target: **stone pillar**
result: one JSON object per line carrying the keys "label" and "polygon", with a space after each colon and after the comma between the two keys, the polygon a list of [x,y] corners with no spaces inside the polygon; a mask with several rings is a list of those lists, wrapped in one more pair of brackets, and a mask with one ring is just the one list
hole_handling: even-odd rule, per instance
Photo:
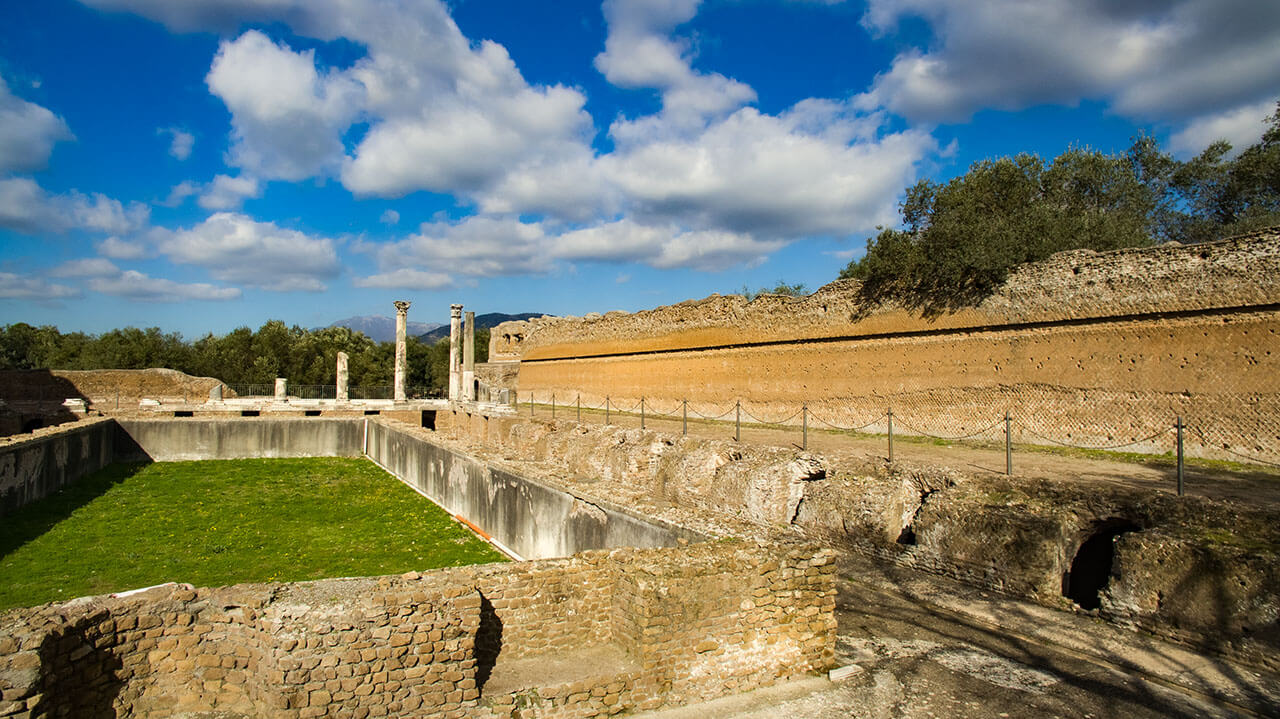
{"label": "stone pillar", "polygon": [[460,400],[461,380],[461,326],[462,304],[451,304],[450,325],[450,359],[449,400],[456,401]]}
{"label": "stone pillar", "polygon": [[472,402],[476,401],[475,388],[475,366],[475,311],[466,311],[465,316],[464,345],[463,352],[462,383],[463,390],[461,396],[464,400]]}
{"label": "stone pillar", "polygon": [[274,400],[280,402],[287,401],[287,382],[286,378],[275,378]]}
{"label": "stone pillar", "polygon": [[348,363],[348,355],[344,352],[337,352],[336,377],[336,392],[335,397],[337,402],[345,402],[349,400],[349,393],[348,384],[349,380]]}
{"label": "stone pillar", "polygon": [[406,399],[405,387],[407,368],[406,334],[407,312],[411,303],[407,301],[395,301],[394,305],[396,309],[396,333],[394,379],[394,401],[402,401]]}

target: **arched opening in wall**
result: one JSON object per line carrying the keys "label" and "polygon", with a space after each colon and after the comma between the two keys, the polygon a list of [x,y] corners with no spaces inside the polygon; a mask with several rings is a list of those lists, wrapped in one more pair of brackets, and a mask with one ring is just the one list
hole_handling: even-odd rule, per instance
{"label": "arched opening in wall", "polygon": [[475,639],[473,652],[476,669],[475,681],[477,690],[483,692],[484,686],[492,674],[502,647],[503,623],[497,615],[493,605],[484,594],[480,593],[481,601],[479,623]]}
{"label": "arched opening in wall", "polygon": [[1113,574],[1116,541],[1119,536],[1126,533],[1140,531],[1140,527],[1128,520],[1112,519],[1098,524],[1081,544],[1072,560],[1069,570],[1063,575],[1063,594],[1083,609],[1090,610],[1099,609],[1101,602],[1101,593],[1108,585]]}

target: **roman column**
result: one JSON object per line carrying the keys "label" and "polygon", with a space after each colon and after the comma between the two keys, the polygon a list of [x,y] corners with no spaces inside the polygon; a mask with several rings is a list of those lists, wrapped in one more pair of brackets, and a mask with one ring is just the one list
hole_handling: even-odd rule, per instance
{"label": "roman column", "polygon": [[466,311],[465,316],[464,345],[463,354],[462,383],[463,390],[461,395],[464,400],[474,402],[476,398],[475,393],[474,369],[475,341],[475,311]]}
{"label": "roman column", "polygon": [[394,375],[394,401],[405,401],[405,384],[407,369],[406,336],[407,312],[411,303],[407,301],[395,301],[394,305],[396,309],[396,337]]}
{"label": "roman column", "polygon": [[458,401],[461,387],[461,326],[461,316],[463,304],[451,304],[450,325],[450,366],[449,399],[453,401]]}
{"label": "roman column", "polygon": [[349,379],[348,364],[348,355],[344,352],[337,352],[336,379],[336,401],[341,402],[345,402],[349,400],[349,396],[348,383]]}

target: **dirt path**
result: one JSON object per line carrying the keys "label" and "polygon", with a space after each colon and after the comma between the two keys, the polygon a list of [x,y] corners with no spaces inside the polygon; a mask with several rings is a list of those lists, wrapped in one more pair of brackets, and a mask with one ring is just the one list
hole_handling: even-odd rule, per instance
{"label": "dirt path", "polygon": [[[1052,479],[1086,483],[1106,482],[1122,486],[1172,493],[1176,493],[1176,466],[1156,459],[1140,462],[1064,455],[1014,446],[1012,459],[1014,476]],[[1189,464],[1184,471],[1185,494],[1237,501],[1254,506],[1280,504],[1280,468],[1235,466],[1225,468]],[[894,441],[894,460],[948,466],[973,474],[1004,474],[1007,468],[1004,446],[995,447],[946,444],[899,437]],[[860,462],[888,460],[887,436],[872,437],[811,429],[808,434],[808,450],[834,458],[846,457]],[[802,441],[800,428],[743,425],[740,432],[743,443],[800,448]],[[734,422],[690,421],[687,425],[689,435],[711,439],[734,440]],[[645,417],[645,428],[679,435],[683,429],[680,419]],[[609,417],[610,424],[638,428],[641,423],[639,416],[612,412]],[[585,424],[605,424],[605,414],[600,411],[583,410],[580,417]],[[578,416],[574,406],[556,408],[555,418],[573,420]],[[551,419],[551,407],[540,405],[534,407],[534,417]],[[519,406],[520,416],[529,416],[528,404]]]}

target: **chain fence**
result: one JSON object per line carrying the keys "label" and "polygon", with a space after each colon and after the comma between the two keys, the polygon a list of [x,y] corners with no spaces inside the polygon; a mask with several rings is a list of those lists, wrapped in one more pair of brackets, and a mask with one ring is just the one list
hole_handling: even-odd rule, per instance
{"label": "chain fence", "polygon": [[642,428],[651,419],[678,420],[685,435],[690,421],[733,423],[735,439],[740,439],[743,426],[768,427],[798,432],[799,445],[807,450],[810,431],[840,432],[884,439],[892,461],[895,436],[1005,447],[1007,472],[1012,473],[1013,445],[1042,446],[1083,450],[1169,456],[1176,461],[1180,485],[1186,457],[1232,461],[1280,468],[1280,394],[1173,395],[1158,393],[1072,390],[1053,386],[936,389],[885,395],[803,401],[797,409],[784,403],[754,403],[739,399],[721,404],[708,401],[592,398],[575,393],[568,400],[551,392],[537,392],[523,398],[518,411],[534,416],[538,413],[581,421],[583,412],[602,414],[607,425],[620,416],[638,417]]}

